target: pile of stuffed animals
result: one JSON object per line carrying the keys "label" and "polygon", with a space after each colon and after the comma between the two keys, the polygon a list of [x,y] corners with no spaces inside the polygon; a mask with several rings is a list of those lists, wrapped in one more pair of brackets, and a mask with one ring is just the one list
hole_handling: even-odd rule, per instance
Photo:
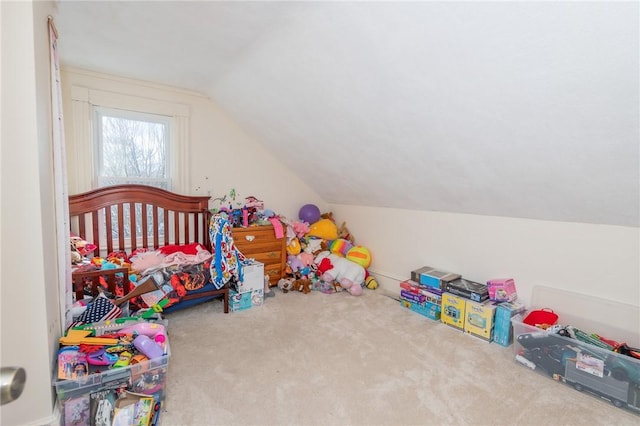
{"label": "pile of stuffed animals", "polygon": [[364,287],[374,289],[378,287],[377,281],[367,270],[371,263],[371,253],[367,248],[356,244],[344,221],[338,228],[331,213],[320,214],[318,208],[312,205],[305,205],[300,209],[299,220],[287,222],[287,277],[279,280],[278,287],[284,293],[291,291],[300,291],[306,294],[315,289],[325,293],[334,293],[345,290],[355,296],[361,295]]}

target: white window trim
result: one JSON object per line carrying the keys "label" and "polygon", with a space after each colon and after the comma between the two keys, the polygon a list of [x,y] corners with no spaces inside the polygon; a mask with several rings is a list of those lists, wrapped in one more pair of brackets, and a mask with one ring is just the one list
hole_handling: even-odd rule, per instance
{"label": "white window trim", "polygon": [[96,187],[94,168],[93,135],[93,106],[129,110],[137,112],[171,116],[174,124],[171,128],[172,145],[170,149],[170,171],[173,191],[184,193],[190,186],[188,168],[189,160],[188,156],[189,116],[189,107],[182,104],[147,98],[99,90],[78,86],[72,86],[71,92],[73,116],[73,130],[75,145],[74,157],[76,174],[75,179],[78,186],[75,192],[84,192]]}

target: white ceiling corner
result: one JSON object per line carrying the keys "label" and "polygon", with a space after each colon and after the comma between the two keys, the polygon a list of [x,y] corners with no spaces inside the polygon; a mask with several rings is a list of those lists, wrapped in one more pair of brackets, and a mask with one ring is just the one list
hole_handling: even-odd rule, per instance
{"label": "white ceiling corner", "polygon": [[[329,202],[640,227],[639,6],[634,2],[95,2],[60,1],[56,21],[60,33],[61,59],[67,65],[168,84],[205,93]],[[308,167],[321,152],[321,160]]]}

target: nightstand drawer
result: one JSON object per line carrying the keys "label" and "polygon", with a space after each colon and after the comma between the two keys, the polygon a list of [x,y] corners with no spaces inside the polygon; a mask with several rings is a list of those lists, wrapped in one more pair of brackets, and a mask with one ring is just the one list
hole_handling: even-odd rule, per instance
{"label": "nightstand drawer", "polygon": [[259,227],[237,228],[233,228],[232,233],[236,245],[245,244],[259,244],[268,242],[272,243],[281,241],[275,238],[274,230],[272,226],[261,226]]}
{"label": "nightstand drawer", "polygon": [[262,253],[275,252],[279,255],[282,248],[282,243],[275,241],[270,242],[252,243],[254,242],[249,243],[242,241],[234,241],[237,249],[247,256],[252,258],[254,253]]}
{"label": "nightstand drawer", "polygon": [[251,253],[243,251],[238,248],[246,257],[255,259],[257,261],[262,263],[266,265],[271,264],[281,264],[281,256],[282,254],[280,250],[276,251],[261,252]]}
{"label": "nightstand drawer", "polygon": [[271,285],[276,285],[278,280],[283,276],[286,265],[287,254],[286,251],[286,238],[277,239],[272,225],[264,226],[252,226],[245,228],[237,227],[232,229],[232,234],[236,248],[244,255],[248,258],[252,258],[264,264],[264,273],[269,276]]}

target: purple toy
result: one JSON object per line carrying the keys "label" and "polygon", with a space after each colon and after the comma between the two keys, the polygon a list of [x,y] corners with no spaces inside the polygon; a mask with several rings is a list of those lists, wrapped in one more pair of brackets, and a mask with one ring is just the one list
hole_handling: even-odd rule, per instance
{"label": "purple toy", "polygon": [[310,224],[312,224],[320,220],[321,214],[319,209],[316,205],[312,204],[306,204],[300,208],[299,213],[299,219]]}

